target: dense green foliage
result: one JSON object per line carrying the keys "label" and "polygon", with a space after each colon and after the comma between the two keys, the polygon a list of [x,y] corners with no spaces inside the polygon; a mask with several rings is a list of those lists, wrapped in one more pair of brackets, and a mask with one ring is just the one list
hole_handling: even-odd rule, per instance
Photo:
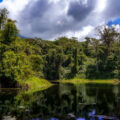
{"label": "dense green foliage", "polygon": [[50,80],[56,80],[65,78],[66,79],[77,77],[78,78],[100,78],[98,79],[105,78],[120,78],[120,33],[113,27],[108,27],[104,26],[104,27],[98,29],[99,39],[93,38],[88,38],[81,42],[74,38],[61,37],[54,41],[43,40],[39,38],[23,39],[19,37],[19,31],[16,26],[14,21],[7,18],[8,12],[6,9],[1,9],[0,12],[0,81],[3,85],[8,86],[16,85],[16,82],[23,81],[28,79],[32,77],[44,78]]}

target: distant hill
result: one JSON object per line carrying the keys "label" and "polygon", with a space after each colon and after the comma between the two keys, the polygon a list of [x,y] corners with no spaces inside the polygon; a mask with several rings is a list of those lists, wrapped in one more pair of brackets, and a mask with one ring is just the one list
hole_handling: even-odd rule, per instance
{"label": "distant hill", "polygon": [[20,38],[25,39],[29,37],[21,36],[23,35],[19,35]]}

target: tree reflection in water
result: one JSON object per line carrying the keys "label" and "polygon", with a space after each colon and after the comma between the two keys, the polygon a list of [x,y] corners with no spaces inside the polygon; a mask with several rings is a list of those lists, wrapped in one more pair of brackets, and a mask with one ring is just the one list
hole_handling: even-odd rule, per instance
{"label": "tree reflection in water", "polygon": [[0,119],[4,119],[2,118],[6,116],[16,117],[16,120],[100,120],[113,119],[117,119],[120,115],[120,106],[119,108],[120,102],[120,88],[119,86],[109,85],[98,85],[94,84],[88,85],[90,84],[83,85],[63,84],[59,84],[47,89],[47,90],[36,92],[38,93],[29,94],[24,91],[1,91],[0,94]]}

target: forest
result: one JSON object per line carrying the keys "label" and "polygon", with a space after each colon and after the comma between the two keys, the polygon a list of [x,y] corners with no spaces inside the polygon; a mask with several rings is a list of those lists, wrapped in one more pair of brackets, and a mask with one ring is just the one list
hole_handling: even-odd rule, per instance
{"label": "forest", "polygon": [[16,21],[8,18],[9,13],[6,8],[0,10],[0,83],[2,86],[9,87],[14,86],[18,83],[21,83],[30,79],[30,78],[37,79],[45,79],[50,81],[66,79],[70,80],[75,78],[82,79],[80,78],[89,79],[120,79],[120,31],[113,27],[105,26],[101,26],[95,31],[98,33],[98,37],[94,38],[86,37],[84,41],[81,41],[74,37],[68,38],[64,36],[57,39],[51,41],[49,40],[44,40],[41,38],[24,38],[20,37],[20,32],[16,25]]}

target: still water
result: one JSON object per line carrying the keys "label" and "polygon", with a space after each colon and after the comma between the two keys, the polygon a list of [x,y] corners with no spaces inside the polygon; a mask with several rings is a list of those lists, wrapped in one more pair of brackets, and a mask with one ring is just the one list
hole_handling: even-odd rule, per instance
{"label": "still water", "polygon": [[0,120],[120,120],[120,85],[90,84],[82,85],[76,84],[78,85],[68,84],[58,84],[60,85],[55,85],[45,90],[34,93],[29,93],[29,94],[23,91],[19,90],[0,90]]}

